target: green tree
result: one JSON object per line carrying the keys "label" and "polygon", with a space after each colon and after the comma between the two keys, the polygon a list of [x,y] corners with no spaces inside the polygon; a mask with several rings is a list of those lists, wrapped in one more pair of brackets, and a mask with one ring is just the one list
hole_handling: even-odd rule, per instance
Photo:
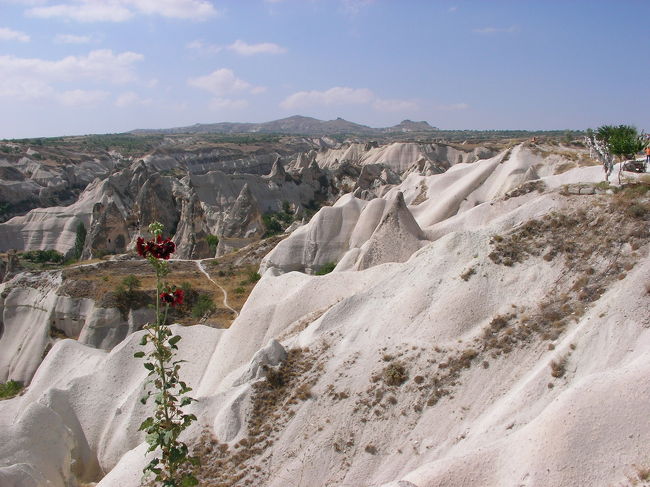
{"label": "green tree", "polygon": [[192,316],[195,318],[202,318],[207,315],[211,314],[216,308],[216,307],[210,295],[205,294],[200,294],[197,299],[195,303],[192,307]]}
{"label": "green tree", "polygon": [[621,161],[632,158],[646,146],[644,133],[639,134],[635,127],[627,125],[611,126],[613,125],[605,125],[597,128],[595,131],[587,129],[586,142],[588,146],[604,166],[605,176],[607,182],[614,166],[614,158],[617,157]]}
{"label": "green tree", "polygon": [[621,125],[617,126],[602,126],[597,129],[596,136],[602,140],[607,146],[612,155],[618,157],[622,160],[634,158],[637,153],[644,149],[645,145],[645,138],[644,134],[639,134],[635,127],[627,125]]}
{"label": "green tree", "polygon": [[216,252],[217,245],[218,247],[219,240],[218,236],[210,234],[209,233],[206,237],[206,241],[209,247],[212,254]]}
{"label": "green tree", "polygon": [[74,249],[74,258],[78,259],[81,257],[85,243],[87,232],[86,228],[83,222],[79,222],[76,229],[76,235]]}
{"label": "green tree", "polygon": [[131,274],[123,278],[122,283],[128,293],[132,293],[141,287],[141,282],[139,278],[132,274]]}

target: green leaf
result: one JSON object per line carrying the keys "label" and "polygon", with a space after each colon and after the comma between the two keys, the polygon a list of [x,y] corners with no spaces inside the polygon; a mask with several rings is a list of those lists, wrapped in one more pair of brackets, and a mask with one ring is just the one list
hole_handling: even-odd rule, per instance
{"label": "green leaf", "polygon": [[193,476],[193,475],[189,474],[185,476],[184,476],[181,481],[181,487],[191,487],[195,486],[199,484],[198,480]]}
{"label": "green leaf", "polygon": [[151,451],[156,448],[156,447],[159,443],[158,439],[159,435],[158,434],[154,432],[155,433],[150,433],[146,435],[145,440],[151,447],[152,448],[148,451]]}
{"label": "green leaf", "polygon": [[193,398],[189,397],[184,397],[181,401],[180,406],[182,407],[190,404],[195,401]]}
{"label": "green leaf", "polygon": [[154,421],[152,417],[148,417],[142,422],[139,428],[139,432],[148,428],[152,425]]}
{"label": "green leaf", "polygon": [[165,445],[169,445],[172,442],[174,435],[173,431],[166,431],[163,436],[163,441],[161,442]]}
{"label": "green leaf", "polygon": [[145,335],[147,334],[143,335],[140,342],[139,343],[140,346],[143,346],[147,344],[148,336],[149,335]]}
{"label": "green leaf", "polygon": [[173,346],[180,341],[182,337],[180,335],[176,335],[171,338],[170,338],[168,342],[171,345],[169,346]]}
{"label": "green leaf", "polygon": [[141,351],[134,353],[133,357],[134,356],[136,358],[141,358],[145,356],[145,352]]}
{"label": "green leaf", "polygon": [[154,364],[148,362],[144,364],[144,367],[148,370],[153,371],[154,369]]}

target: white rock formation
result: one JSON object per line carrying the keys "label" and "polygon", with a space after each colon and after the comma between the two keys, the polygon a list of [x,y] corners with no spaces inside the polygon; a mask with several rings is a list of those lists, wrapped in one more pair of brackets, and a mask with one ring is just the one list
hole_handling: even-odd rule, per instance
{"label": "white rock formation", "polygon": [[[637,259],[624,275],[611,280],[598,299],[567,317],[566,330],[552,341],[524,340],[502,355],[481,348],[481,340],[490,338],[492,318],[515,311],[521,315],[535,311],[553,293],[570,289],[577,279],[557,256],[552,262],[535,255],[511,267],[490,261],[491,238],[554,210],[565,211],[592,203],[552,191],[505,199],[500,196],[531,175],[524,150],[514,150],[507,162],[498,157],[468,166],[459,165],[442,175],[423,177],[412,175],[396,190],[369,203],[347,195],[331,208],[323,208],[306,227],[296,230],[291,238],[300,262],[318,263],[332,255],[365,248],[372,265],[318,277],[269,267],[230,329],[219,330],[198,326],[174,329],[183,335],[179,358],[189,359],[181,371],[199,400],[191,408],[200,419],[184,438],[194,442],[204,426],[232,451],[242,451],[255,405],[255,385],[263,365],[276,366],[286,352],[300,348],[314,360],[308,373],[299,372],[295,383],[311,386],[309,397],[292,403],[289,391],[269,418],[272,434],[262,450],[236,466],[253,484],[266,487],[373,485],[384,487],[475,486],[527,485],[532,486],[618,485],[647,465],[647,445],[650,441],[647,407],[650,395],[650,323],[647,278],[650,273],[650,250],[647,241],[637,249],[624,243],[616,256]],[[136,332],[108,353],[68,340],[59,341],[47,356],[24,395],[0,403],[0,481],[5,485],[65,486],[98,481],[98,487],[137,487],[146,461],[142,433],[136,429],[149,410],[138,402],[147,372],[134,357],[140,335]],[[586,168],[543,179],[551,189],[565,181],[601,179],[603,175]],[[386,384],[385,369],[401,361],[407,376],[401,386]],[[452,381],[429,390],[430,381],[451,368],[458,373]],[[552,363],[565,359],[564,376],[551,376]],[[425,181],[428,200],[406,207],[420,196]],[[460,193],[457,197],[443,188],[442,178]],[[471,266],[475,273],[468,281],[460,277]],[[310,254],[307,242],[324,243]],[[526,332],[523,321],[510,335]],[[419,247],[403,253],[400,245]],[[350,268],[365,260],[349,259]],[[328,247],[325,233],[335,241]],[[385,242],[398,237],[405,242]]]}
{"label": "white rock formation", "polygon": [[102,308],[92,299],[71,297],[57,294],[62,284],[60,271],[35,275],[21,274],[12,280],[0,285],[0,383],[11,379],[28,384],[51,346],[61,340],[53,337],[55,331],[94,348],[110,350],[152,318],[153,312],[149,309],[130,310],[125,320],[117,308]]}
{"label": "white rock formation", "polygon": [[464,151],[442,144],[423,144],[408,142],[396,142],[381,146],[356,143],[344,145],[340,148],[325,150],[314,154],[316,160],[320,167],[327,168],[332,168],[344,162],[360,165],[375,164],[381,164],[399,173],[406,171],[414,164],[421,160],[428,161],[433,164],[446,168],[459,163],[469,163],[493,156],[494,152],[485,148],[480,148]]}

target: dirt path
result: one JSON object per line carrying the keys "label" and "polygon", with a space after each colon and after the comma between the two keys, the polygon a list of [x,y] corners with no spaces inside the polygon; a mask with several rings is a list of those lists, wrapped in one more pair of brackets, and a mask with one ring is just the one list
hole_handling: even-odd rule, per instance
{"label": "dirt path", "polygon": [[195,263],[199,271],[203,273],[207,278],[211,282],[221,290],[223,294],[223,303],[225,307],[233,312],[236,319],[240,314],[228,304],[228,294],[225,288],[223,288],[220,284],[213,280],[203,265],[203,260],[196,260]]}

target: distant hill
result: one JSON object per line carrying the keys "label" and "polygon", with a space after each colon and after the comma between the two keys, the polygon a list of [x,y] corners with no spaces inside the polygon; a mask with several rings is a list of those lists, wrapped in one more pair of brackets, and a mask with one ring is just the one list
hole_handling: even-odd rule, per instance
{"label": "distant hill", "polygon": [[399,124],[392,127],[380,128],[374,128],[338,118],[334,120],[325,121],[297,115],[282,119],[263,123],[237,123],[225,122],[209,124],[196,124],[191,126],[162,129],[137,129],[129,132],[133,134],[218,134],[267,133],[293,135],[301,135],[320,136],[344,134],[370,136],[398,132],[423,132],[439,130],[425,121],[416,122],[409,120],[404,120]]}

